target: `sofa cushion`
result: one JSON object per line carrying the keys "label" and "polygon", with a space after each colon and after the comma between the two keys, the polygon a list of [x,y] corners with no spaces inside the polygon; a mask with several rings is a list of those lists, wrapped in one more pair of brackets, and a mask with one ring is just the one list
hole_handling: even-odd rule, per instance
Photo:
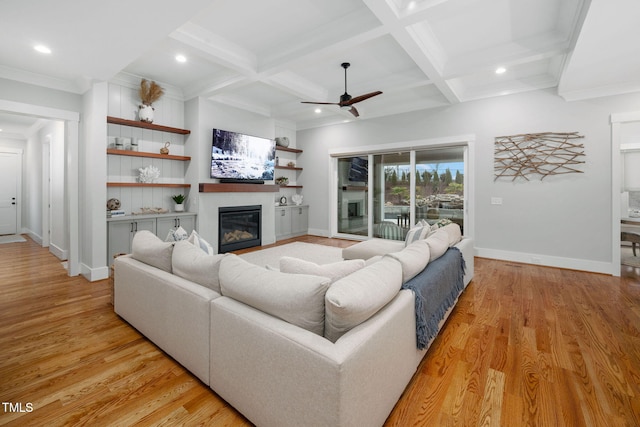
{"label": "sofa cushion", "polygon": [[429,236],[426,241],[430,249],[430,261],[437,259],[445,253],[449,246],[449,235],[446,230],[441,228],[436,231]]}
{"label": "sofa cushion", "polygon": [[345,259],[362,259],[366,260],[377,255],[383,255],[388,253],[400,251],[405,246],[403,241],[390,240],[386,239],[373,238],[342,249],[342,257]]}
{"label": "sofa cushion", "polygon": [[441,228],[447,232],[448,238],[448,243],[449,247],[453,246],[459,242],[462,238],[460,226],[455,223],[450,223]]}
{"label": "sofa cushion", "polygon": [[332,263],[320,265],[312,262],[292,257],[283,256],[279,261],[280,271],[284,273],[297,274],[310,274],[329,278],[333,282],[364,267],[365,261],[360,259],[340,261]]}
{"label": "sofa cushion", "polygon": [[172,272],[172,254],[174,242],[164,242],[152,232],[147,230],[139,230],[134,236],[132,243],[132,257],[137,260],[170,273]]}
{"label": "sofa cushion", "polygon": [[227,296],[264,312],[322,336],[323,336],[325,315],[324,302],[325,295],[330,283],[329,278],[311,275],[290,274],[268,270],[262,267],[249,263],[236,255],[231,254],[224,257],[220,264],[219,278],[222,295]]}
{"label": "sofa cushion", "polygon": [[403,283],[404,283],[416,276],[419,273],[426,267],[430,259],[430,249],[426,240],[422,239],[412,243],[401,251],[392,253],[385,255],[393,258],[399,261],[402,266]]}
{"label": "sofa cushion", "polygon": [[326,293],[325,300],[326,317],[325,322],[325,337],[333,342],[337,341],[341,336],[356,326],[367,320],[393,299],[400,289],[402,282],[402,266],[396,259],[384,256],[381,260],[365,267],[333,283]]}
{"label": "sofa cushion", "polygon": [[199,284],[220,293],[219,274],[219,270],[220,262],[226,254],[212,255],[207,254],[200,248],[186,241],[180,241],[175,243],[172,258],[172,265],[173,273],[178,276]]}
{"label": "sofa cushion", "polygon": [[210,255],[214,255],[214,250],[211,244],[210,244],[205,240],[194,230],[193,230],[190,235],[187,241],[198,247],[206,253]]}

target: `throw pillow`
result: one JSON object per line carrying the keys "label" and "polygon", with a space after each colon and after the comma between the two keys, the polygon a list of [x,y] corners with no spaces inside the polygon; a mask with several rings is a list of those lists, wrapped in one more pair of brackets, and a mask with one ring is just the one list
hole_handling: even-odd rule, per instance
{"label": "throw pillow", "polygon": [[435,231],[439,228],[445,227],[446,225],[451,224],[452,224],[452,221],[450,219],[446,218],[441,218],[443,219],[440,219],[431,225],[431,229],[434,231]]}
{"label": "throw pillow", "polygon": [[206,253],[198,247],[186,241],[180,241],[175,244],[172,257],[172,265],[173,273],[176,275],[221,293],[219,281],[219,269],[221,260],[227,254],[211,255]]}
{"label": "throw pillow", "polygon": [[402,284],[402,267],[398,261],[390,257],[383,257],[381,260],[365,267],[333,283],[326,293],[325,300],[325,337],[335,343],[340,337],[353,328],[367,320],[393,299],[397,294]]}
{"label": "throw pillow", "polygon": [[132,243],[132,257],[137,260],[160,269],[172,273],[172,268],[171,261],[174,242],[164,242],[152,232],[147,230],[142,230],[135,233]]}
{"label": "throw pillow", "polygon": [[222,295],[227,296],[266,313],[322,336],[324,329],[325,312],[324,303],[325,295],[330,283],[328,278],[310,275],[293,275],[275,271],[271,271],[257,265],[251,264],[234,254],[229,254],[223,258],[220,264],[219,277]]}
{"label": "throw pillow", "polygon": [[280,271],[284,273],[297,274],[308,274],[326,277],[330,279],[332,283],[339,279],[348,275],[364,267],[366,262],[361,259],[341,261],[322,265],[296,258],[284,256],[280,260]]}
{"label": "throw pillow", "polygon": [[171,229],[168,233],[168,234],[165,240],[167,242],[175,242],[188,239],[188,235],[185,229],[180,226],[177,228]]}
{"label": "throw pillow", "polygon": [[206,253],[210,255],[214,255],[214,250],[211,244],[210,244],[205,240],[194,230],[193,230],[187,241],[197,247],[198,247]]}
{"label": "throw pillow", "polygon": [[410,229],[407,233],[405,240],[405,247],[409,246],[412,243],[418,240],[425,239],[428,235],[431,230],[431,227],[417,226]]}
{"label": "throw pillow", "polygon": [[401,251],[384,255],[390,257],[398,260],[402,266],[403,284],[414,277],[426,267],[430,258],[430,249],[427,240],[422,239],[412,243]]}

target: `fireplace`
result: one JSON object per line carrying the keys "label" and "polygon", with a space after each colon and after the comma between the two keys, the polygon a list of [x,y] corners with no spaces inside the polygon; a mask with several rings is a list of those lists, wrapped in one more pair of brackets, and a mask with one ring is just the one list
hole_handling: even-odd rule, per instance
{"label": "fireplace", "polygon": [[254,205],[252,206],[219,207],[218,248],[218,253],[224,253],[240,249],[252,247],[261,245],[261,205]]}

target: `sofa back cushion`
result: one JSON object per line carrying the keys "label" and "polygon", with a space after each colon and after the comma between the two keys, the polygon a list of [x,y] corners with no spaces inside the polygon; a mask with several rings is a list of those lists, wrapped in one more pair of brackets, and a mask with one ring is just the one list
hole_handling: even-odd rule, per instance
{"label": "sofa back cushion", "polygon": [[430,249],[426,240],[422,239],[414,242],[399,252],[395,252],[385,255],[386,256],[391,257],[399,261],[402,266],[403,283],[404,283],[416,276],[419,273],[426,267],[430,259]]}
{"label": "sofa back cushion", "polygon": [[384,256],[381,260],[365,267],[333,283],[326,293],[325,300],[325,337],[334,342],[351,329],[367,320],[393,299],[399,291],[402,284],[402,266],[396,259]]}
{"label": "sofa back cushion", "polygon": [[440,228],[429,236],[426,241],[430,249],[430,261],[437,259],[445,253],[449,246],[449,237],[447,231],[442,228]]}
{"label": "sofa back cushion", "polygon": [[365,261],[360,259],[340,261],[332,263],[320,265],[312,262],[292,257],[282,256],[279,261],[280,271],[284,273],[297,274],[310,274],[329,278],[333,282],[358,270],[365,266]]}
{"label": "sofa back cushion", "polygon": [[211,289],[220,294],[219,273],[220,260],[227,254],[210,255],[205,252],[199,247],[185,240],[176,242],[173,250],[172,261],[172,268],[174,274],[181,277]]}
{"label": "sofa back cushion", "polygon": [[142,230],[135,233],[132,243],[132,257],[137,260],[170,273],[172,272],[172,260],[173,242],[165,242],[150,231],[146,230]]}
{"label": "sofa back cushion", "polygon": [[249,263],[236,255],[231,254],[224,257],[220,263],[219,277],[222,296],[227,296],[259,310],[322,336],[324,331],[325,315],[324,302],[325,294],[331,281],[327,278],[313,275],[289,274],[271,270]]}

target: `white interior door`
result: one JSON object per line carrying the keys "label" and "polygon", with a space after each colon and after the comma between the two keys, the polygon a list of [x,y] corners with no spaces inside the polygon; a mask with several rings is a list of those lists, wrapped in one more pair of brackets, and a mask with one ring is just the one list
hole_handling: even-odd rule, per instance
{"label": "white interior door", "polygon": [[20,159],[18,154],[14,153],[8,153],[0,152],[0,235],[13,234],[17,234],[17,213],[19,166]]}

